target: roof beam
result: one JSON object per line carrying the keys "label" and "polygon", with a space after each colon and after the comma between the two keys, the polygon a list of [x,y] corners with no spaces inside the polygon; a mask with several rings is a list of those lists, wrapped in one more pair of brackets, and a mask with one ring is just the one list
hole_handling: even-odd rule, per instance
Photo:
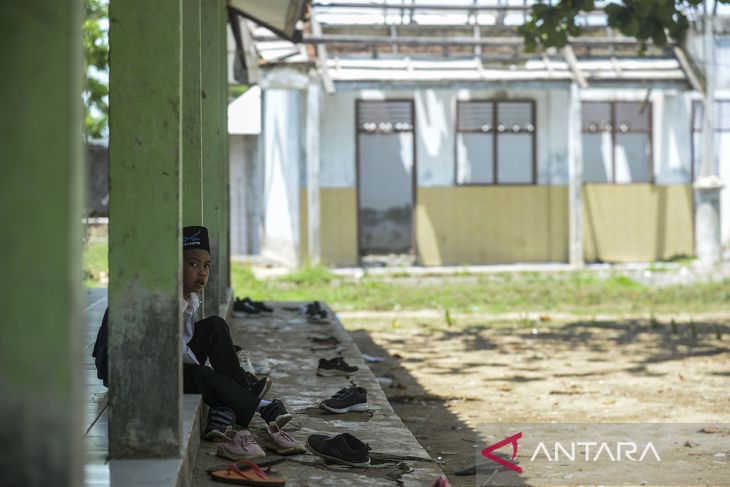
{"label": "roof beam", "polygon": [[571,45],[566,45],[563,49],[563,55],[575,78],[580,87],[584,89],[588,87],[588,83],[585,77],[578,64],[577,58],[575,54]]}
{"label": "roof beam", "polygon": [[402,4],[398,5],[394,4],[372,3],[367,4],[359,3],[350,3],[346,2],[340,3],[329,3],[315,2],[311,5],[315,8],[342,9],[366,9],[389,10],[404,10],[408,11],[419,10],[465,11],[524,11],[531,10],[532,6],[528,5],[517,5],[513,6],[505,5],[482,5],[478,4],[466,5],[440,4]]}
{"label": "roof beam", "polygon": [[[329,72],[327,48],[325,44],[316,44],[316,64],[321,73],[323,86],[327,94],[331,94],[335,92],[335,85]],[[316,18],[316,14],[312,11],[310,20],[310,24],[312,32],[315,36],[321,36],[322,34],[321,26]]]}
{"label": "roof beam", "polygon": [[[520,46],[524,44],[523,38],[518,36],[482,38],[476,39],[472,37],[454,37],[450,38],[423,36],[400,36],[395,38],[388,36],[342,35],[328,34],[316,35],[305,36],[301,42],[309,44],[348,44],[371,45],[389,45],[395,43],[402,45],[436,45],[459,46]],[[570,38],[571,44],[583,46],[632,46],[641,44],[636,39],[629,37],[616,38],[612,39],[597,37]]]}
{"label": "roof beam", "polygon": [[687,77],[693,89],[704,93],[705,82],[700,73],[697,72],[687,56],[683,48],[676,46],[673,49],[675,56],[680,65],[680,66]]}

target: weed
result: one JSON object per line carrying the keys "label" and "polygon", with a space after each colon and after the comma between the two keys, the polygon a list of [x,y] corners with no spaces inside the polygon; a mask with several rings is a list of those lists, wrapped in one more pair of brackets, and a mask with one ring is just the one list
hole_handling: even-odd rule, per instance
{"label": "weed", "polygon": [[449,308],[445,308],[444,313],[444,319],[446,323],[447,327],[451,328],[454,324],[454,322],[451,316]]}

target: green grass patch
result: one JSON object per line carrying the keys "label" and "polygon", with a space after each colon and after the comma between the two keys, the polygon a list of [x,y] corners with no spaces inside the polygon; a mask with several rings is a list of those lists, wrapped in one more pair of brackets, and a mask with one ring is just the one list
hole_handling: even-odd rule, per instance
{"label": "green grass patch", "polygon": [[108,241],[103,240],[97,241],[90,241],[84,246],[83,260],[84,278],[86,287],[102,287],[107,285],[105,280],[108,276]]}
{"label": "green grass patch", "polygon": [[730,311],[730,281],[661,287],[646,286],[624,275],[616,274],[604,279],[591,272],[542,273],[511,274],[507,273],[443,277],[384,277],[368,275],[360,279],[339,277],[322,268],[309,268],[275,279],[259,280],[243,265],[234,263],[233,286],[238,296],[250,296],[254,299],[292,301],[323,300],[337,310],[403,310],[438,309],[451,319],[452,313],[495,313],[529,311],[560,311],[581,314],[612,313],[652,313]]}

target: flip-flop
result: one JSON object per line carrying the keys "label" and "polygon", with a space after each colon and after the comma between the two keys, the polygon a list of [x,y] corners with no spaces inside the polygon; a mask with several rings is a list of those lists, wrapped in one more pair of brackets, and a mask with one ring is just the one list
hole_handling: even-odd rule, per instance
{"label": "flip-flop", "polygon": [[249,461],[238,462],[246,465],[250,468],[244,470],[240,469],[236,463],[232,463],[228,465],[227,469],[209,472],[214,481],[239,485],[256,486],[285,486],[285,480],[269,473],[270,467],[265,471],[256,464]]}
{"label": "flip-flop", "polygon": [[[266,456],[268,457],[258,460],[256,463],[257,466],[262,468],[269,467],[285,462],[287,458],[279,456]],[[218,471],[228,469],[229,463],[225,464],[221,464],[215,465],[206,469],[206,472]],[[242,462],[235,464],[239,469],[244,470],[250,468],[249,464]]]}

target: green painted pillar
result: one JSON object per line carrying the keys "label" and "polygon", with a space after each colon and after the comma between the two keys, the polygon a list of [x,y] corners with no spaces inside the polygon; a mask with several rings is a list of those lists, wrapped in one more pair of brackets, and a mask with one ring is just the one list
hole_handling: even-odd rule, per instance
{"label": "green painted pillar", "polygon": [[204,316],[221,314],[220,305],[224,295],[224,277],[222,243],[226,241],[223,226],[224,199],[227,195],[221,167],[223,162],[223,135],[226,131],[222,125],[221,109],[223,105],[221,99],[221,51],[226,47],[222,45],[221,27],[225,12],[224,0],[202,0],[201,9],[202,119],[203,196],[203,223],[209,230],[212,270],[204,295]]}
{"label": "green painted pillar", "polygon": [[109,358],[110,384],[109,445],[111,458],[179,457],[181,444],[181,252],[181,144],[182,110],[181,102],[182,0],[127,0],[111,2],[110,21],[110,215]]}
{"label": "green painted pillar", "polygon": [[3,485],[42,486],[48,485],[75,486],[82,484],[81,370],[82,284],[82,224],[84,193],[84,166],[81,145],[81,0],[61,0],[31,4],[24,0],[0,1],[0,90],[3,94],[3,107],[0,111],[0,159],[2,167],[0,182],[0,220],[3,224],[0,253],[4,258],[4,281],[0,295],[0,446],[0,481]]}
{"label": "green painted pillar", "polygon": [[227,291],[230,287],[230,161],[228,127],[228,100],[229,96],[228,55],[228,17],[227,12],[224,8],[222,17],[220,54],[221,58],[220,66],[222,79],[220,84],[222,106],[221,110],[222,120],[222,151],[223,159],[221,167],[225,190],[222,194],[223,201],[222,227],[223,242],[221,254],[221,265],[222,275],[221,289]]}
{"label": "green painted pillar", "polygon": [[183,222],[184,226],[193,225],[201,225],[203,221],[202,155],[201,96],[201,0],[183,0],[183,62],[182,66],[183,114],[182,142],[183,146],[183,195],[182,200]]}

